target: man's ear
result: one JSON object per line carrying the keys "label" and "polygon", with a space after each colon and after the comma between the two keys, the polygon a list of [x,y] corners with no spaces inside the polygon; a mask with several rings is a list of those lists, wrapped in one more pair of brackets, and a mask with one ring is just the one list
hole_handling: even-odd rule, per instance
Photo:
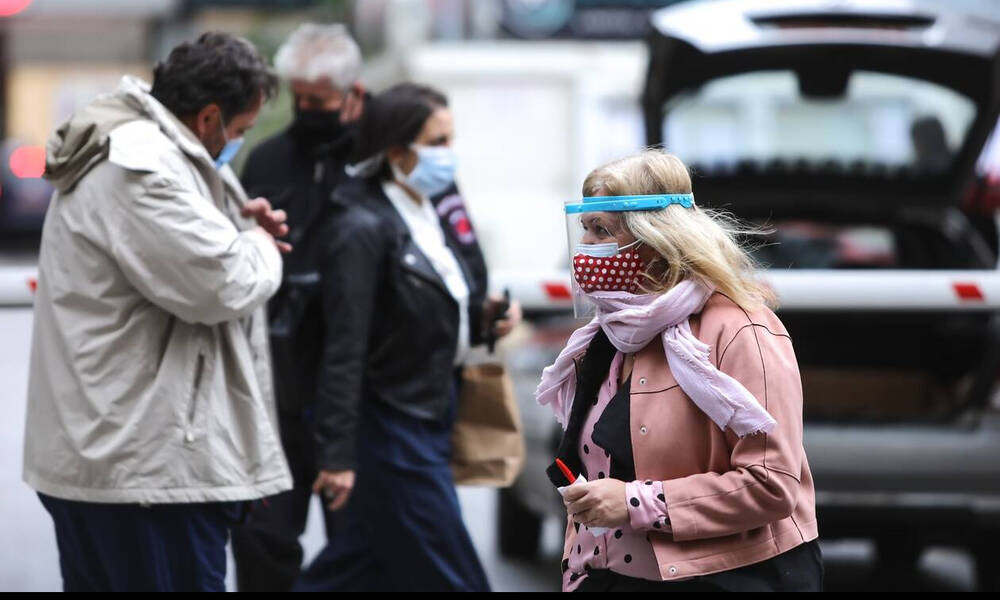
{"label": "man's ear", "polygon": [[195,116],[193,130],[199,139],[203,139],[208,136],[213,129],[221,129],[222,127],[219,123],[221,120],[221,109],[216,103],[211,103],[202,108]]}

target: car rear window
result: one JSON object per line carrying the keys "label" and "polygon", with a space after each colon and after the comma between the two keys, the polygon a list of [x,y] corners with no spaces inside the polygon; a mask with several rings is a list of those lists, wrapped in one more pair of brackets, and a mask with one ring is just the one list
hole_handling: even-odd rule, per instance
{"label": "car rear window", "polygon": [[886,170],[908,170],[917,174],[936,175],[947,170],[968,132],[976,111],[973,101],[953,90],[924,80],[868,71],[851,71],[842,95],[816,97],[803,95],[799,78],[792,70],[743,73],[711,80],[696,90],[673,98],[666,106],[662,127],[665,146],[706,175],[750,162],[769,167],[776,163],[812,170],[870,170],[874,175]]}

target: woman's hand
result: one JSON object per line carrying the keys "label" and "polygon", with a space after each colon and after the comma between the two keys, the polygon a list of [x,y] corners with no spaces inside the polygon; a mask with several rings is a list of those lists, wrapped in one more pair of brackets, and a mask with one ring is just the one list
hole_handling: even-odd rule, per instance
{"label": "woman's hand", "polygon": [[572,485],[565,488],[563,498],[568,513],[572,515],[574,520],[588,527],[616,527],[628,524],[629,516],[625,498],[625,482],[614,479],[600,479]]}
{"label": "woman's hand", "polygon": [[488,330],[491,326],[496,339],[502,338],[509,334],[517,325],[521,323],[523,317],[520,303],[516,300],[511,302],[509,307],[504,315],[497,315],[498,308],[504,304],[504,297],[498,294],[491,294],[486,301],[484,313],[484,329]]}
{"label": "woman's hand", "polygon": [[506,337],[515,327],[521,323],[522,319],[522,311],[520,303],[516,300],[513,300],[504,318],[495,323],[495,331],[498,338]]}

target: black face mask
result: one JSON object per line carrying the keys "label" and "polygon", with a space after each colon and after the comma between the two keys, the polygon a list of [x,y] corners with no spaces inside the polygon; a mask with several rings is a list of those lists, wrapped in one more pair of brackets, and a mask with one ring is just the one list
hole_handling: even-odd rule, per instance
{"label": "black face mask", "polygon": [[294,120],[291,127],[291,134],[303,143],[310,145],[332,144],[342,137],[346,130],[340,122],[340,111],[302,110],[296,108]]}

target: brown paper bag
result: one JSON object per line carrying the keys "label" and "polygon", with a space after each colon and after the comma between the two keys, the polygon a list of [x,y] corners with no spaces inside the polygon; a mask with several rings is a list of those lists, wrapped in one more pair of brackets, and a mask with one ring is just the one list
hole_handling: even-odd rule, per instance
{"label": "brown paper bag", "polygon": [[512,484],[523,466],[525,453],[521,421],[511,379],[502,365],[493,363],[464,366],[457,418],[452,434],[453,450],[451,465],[455,484],[507,487]]}

